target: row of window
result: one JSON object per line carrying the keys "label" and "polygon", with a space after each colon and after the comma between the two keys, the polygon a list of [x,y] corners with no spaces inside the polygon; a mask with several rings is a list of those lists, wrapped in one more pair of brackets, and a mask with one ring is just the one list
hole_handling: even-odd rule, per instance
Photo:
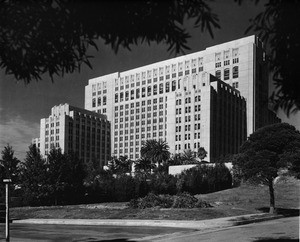
{"label": "row of window", "polygon": [[190,67],[195,73],[197,66],[201,71],[201,66],[203,71],[203,57],[199,57],[198,60],[198,65],[197,63],[197,59],[187,60],[184,62],[179,62],[178,65],[178,70],[177,68],[177,64],[174,64],[163,67],[155,68],[152,70],[143,71],[143,72],[130,75],[130,76],[121,77],[120,80],[118,79],[115,80],[115,84],[117,87],[120,83],[120,86],[124,85],[124,81],[125,79],[125,84],[129,84],[129,82],[133,82],[137,81],[144,80],[151,78],[156,79],[154,78],[160,77],[160,78],[164,76],[167,78],[166,79],[170,78],[170,74],[172,74],[172,77],[176,77],[176,73],[178,72],[178,74],[182,73],[185,68],[185,73],[189,73]]}
{"label": "row of window", "polygon": [[[232,69],[232,78],[238,78],[239,74],[238,66],[234,66]],[[225,69],[224,70],[224,80],[229,80],[230,78],[230,70],[231,69],[227,68]],[[221,79],[221,70],[217,70],[215,73],[215,76],[219,79]]]}
{"label": "row of window", "polygon": [[[101,97],[98,97],[97,100],[97,106],[101,106],[102,103],[103,106],[107,104],[107,97],[105,96]],[[92,107],[96,107],[96,98],[93,98],[92,101]]]}
{"label": "row of window", "polygon": [[[186,143],[185,145],[184,143],[184,150],[191,149],[191,147],[190,143]],[[194,149],[199,148],[200,148],[200,142],[196,142],[198,143],[194,143]],[[177,144],[179,145],[175,145],[175,150],[181,150],[181,144]]]}
{"label": "row of window", "polygon": [[[160,94],[163,94],[164,92],[164,84],[162,83],[158,85],[154,84],[152,90],[152,86],[144,87],[143,88],[129,91],[117,93],[115,95],[115,103],[131,100],[142,98],[148,96]],[[170,88],[170,82],[165,83],[165,92],[167,93],[171,91],[175,91],[176,89],[176,81],[172,81],[171,86]],[[180,79],[178,82],[178,90],[180,87]],[[158,89],[159,86],[159,91]]]}

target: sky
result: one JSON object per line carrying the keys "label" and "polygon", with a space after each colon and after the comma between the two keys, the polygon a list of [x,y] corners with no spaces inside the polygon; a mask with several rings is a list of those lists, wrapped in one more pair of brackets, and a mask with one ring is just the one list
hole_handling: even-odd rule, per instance
{"label": "sky", "polygon": [[[81,71],[55,78],[53,83],[46,74],[39,82],[33,81],[27,85],[22,82],[17,82],[12,75],[6,75],[4,71],[0,69],[0,147],[1,151],[6,144],[10,144],[15,151],[16,157],[22,160],[24,159],[32,138],[39,137],[39,129],[40,119],[48,117],[53,106],[63,103],[68,103],[71,105],[84,108],[84,89],[87,84],[89,79],[115,72],[119,72],[175,57],[167,51],[167,46],[163,43],[140,44],[132,47],[131,51],[120,48],[118,53],[114,53],[110,46],[104,44],[104,40],[97,41],[99,52],[92,48],[88,52],[95,57],[91,61],[93,70],[86,66],[82,66]],[[243,1],[243,5],[239,5],[233,0],[219,0],[214,2],[210,3],[211,9],[219,16],[221,29],[215,29],[213,40],[207,32],[202,33],[199,28],[192,28],[192,21],[186,21],[185,26],[192,37],[188,41],[188,45],[191,49],[185,52],[187,54],[203,50],[208,47],[254,34],[254,32],[250,32],[246,36],[245,31],[250,24],[249,20],[254,17],[264,9],[264,1],[260,1],[256,6],[253,1]],[[287,118],[281,110],[278,114],[283,122],[287,122],[293,125],[300,131],[300,112]]]}

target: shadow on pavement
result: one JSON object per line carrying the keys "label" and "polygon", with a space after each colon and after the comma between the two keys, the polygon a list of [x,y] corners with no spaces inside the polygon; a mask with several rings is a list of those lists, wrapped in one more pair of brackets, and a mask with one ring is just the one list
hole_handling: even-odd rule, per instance
{"label": "shadow on pavement", "polygon": [[[113,239],[97,240],[92,239],[88,240],[83,240],[86,242],[136,242],[133,240],[127,239],[123,239],[123,238],[121,239]],[[82,240],[74,240],[78,242]]]}
{"label": "shadow on pavement", "polygon": [[[275,210],[275,214],[282,215],[285,217],[288,217],[299,216],[300,212],[300,209],[294,209],[280,208],[276,208]],[[263,208],[258,208],[258,210],[263,212],[268,213],[269,211],[269,207],[261,207]]]}
{"label": "shadow on pavement", "polygon": [[255,242],[280,242],[278,241],[287,242],[297,242],[300,240],[298,239],[294,239],[287,237],[281,237],[279,238],[260,238],[256,240],[252,241]]}

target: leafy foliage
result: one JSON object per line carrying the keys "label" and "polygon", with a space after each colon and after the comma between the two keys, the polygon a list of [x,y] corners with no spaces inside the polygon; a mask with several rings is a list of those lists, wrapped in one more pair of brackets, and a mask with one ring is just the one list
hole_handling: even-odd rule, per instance
{"label": "leafy foliage", "polygon": [[55,149],[51,150],[48,157],[48,161],[44,160],[41,155],[39,149],[37,149],[35,145],[30,145],[25,158],[21,165],[20,185],[22,192],[23,201],[25,205],[43,205],[72,204],[81,202],[85,191],[83,184],[83,181],[86,175],[83,163],[74,153],[66,154],[62,154],[60,149]]}
{"label": "leafy foliage", "polygon": [[34,145],[30,145],[28,150],[26,154],[26,157],[24,161],[21,165],[21,186],[23,193],[24,204],[36,205],[45,204],[49,204],[48,199],[50,195],[48,190],[47,181],[47,167],[45,161],[42,157],[38,148]]}
{"label": "leafy foliage", "polygon": [[184,19],[193,19],[195,27],[199,27],[203,31],[208,30],[213,37],[213,28],[219,28],[218,19],[216,15],[212,13],[207,1],[168,0],[164,1],[148,1],[144,0],[136,1],[87,1],[89,2],[67,0],[63,1],[55,0],[41,0],[38,5],[34,0],[26,1],[0,1],[0,44],[1,48],[0,55],[1,60],[0,67],[5,68],[7,73],[14,75],[17,80],[23,80],[26,84],[33,80],[39,80],[43,74],[48,73],[52,79],[54,74],[61,75],[79,70],[83,62],[91,68],[89,60],[88,50],[91,45],[97,49],[96,40],[103,39],[116,53],[120,47],[128,48],[141,42],[145,42],[149,44],[153,41],[159,43],[164,42],[169,46],[169,50],[179,53],[188,48],[186,44],[189,36],[183,26]]}
{"label": "leafy foliage", "polygon": [[195,154],[192,150],[188,149],[186,150],[184,150],[182,156],[181,154],[182,163],[180,163],[184,165],[187,164],[194,164],[198,163],[196,159]]}
{"label": "leafy foliage", "polygon": [[157,195],[153,193],[149,193],[148,195],[142,198],[136,199],[131,200],[128,204],[129,207],[143,209],[156,207],[165,208],[203,208],[212,207],[210,204],[204,201],[199,200],[195,197],[187,193],[177,194],[179,195],[172,195],[174,196],[163,194],[165,195]]}
{"label": "leafy foliage", "polygon": [[147,176],[147,175],[151,173],[151,170],[155,168],[155,164],[152,163],[150,159],[143,157],[141,157],[141,158],[136,161],[135,162],[135,166],[134,164],[135,169],[135,173],[136,172],[141,174],[142,173]]}
{"label": "leafy foliage", "polygon": [[[270,53],[269,58],[271,70],[273,73],[273,78],[276,88],[271,97],[276,109],[281,108],[287,111],[287,115],[291,111],[295,111],[300,109],[300,83],[298,80],[299,76],[298,57],[300,53],[300,47],[299,40],[300,32],[299,23],[300,2],[297,0],[286,1],[282,0],[277,1],[269,0],[267,4],[265,4],[265,10],[252,19],[252,23],[247,32],[251,29],[259,33],[259,35],[264,42],[269,44]],[[240,4],[243,1],[239,0]]]}
{"label": "leafy foliage", "polygon": [[119,158],[113,157],[112,158],[109,163],[108,166],[109,170],[114,174],[119,174],[130,173],[133,161],[127,158],[129,157],[125,156],[120,156]]}
{"label": "leafy foliage", "polygon": [[165,141],[159,140],[146,140],[143,144],[141,148],[141,157],[145,158],[150,161],[153,164],[159,163],[157,164],[159,165],[168,161],[170,157],[169,147],[167,143]]}
{"label": "leafy foliage", "polygon": [[178,177],[177,188],[178,192],[182,192],[186,191],[192,194],[202,194],[227,189],[232,187],[232,177],[230,172],[227,167],[223,164],[215,164],[215,166],[205,165],[199,165],[197,166],[182,172]]}
{"label": "leafy foliage", "polygon": [[297,171],[300,161],[297,159],[300,147],[300,132],[295,130],[295,127],[285,123],[280,123],[267,126],[264,127],[251,134],[247,141],[240,147],[240,154],[238,154],[233,162],[234,168],[244,179],[256,182],[262,182],[269,186],[270,194],[270,212],[273,212],[275,204],[273,181],[278,175],[278,171],[282,168],[289,169],[293,171]]}
{"label": "leafy foliage", "polygon": [[204,147],[199,147],[198,150],[197,154],[200,160],[203,161],[207,156],[207,152]]}
{"label": "leafy foliage", "polygon": [[0,168],[1,174],[0,178],[3,179],[12,179],[12,182],[15,183],[18,181],[19,170],[18,165],[20,162],[14,155],[14,151],[12,147],[8,143],[7,146],[5,146],[1,153]]}

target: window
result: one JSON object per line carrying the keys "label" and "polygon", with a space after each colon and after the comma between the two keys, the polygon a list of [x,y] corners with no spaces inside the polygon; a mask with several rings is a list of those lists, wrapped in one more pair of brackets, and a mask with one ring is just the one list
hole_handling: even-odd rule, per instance
{"label": "window", "polygon": [[154,85],[153,88],[153,95],[157,95],[157,85]]}
{"label": "window", "polygon": [[226,68],[224,71],[224,80],[229,80],[229,77],[230,73],[229,68]]}
{"label": "window", "polygon": [[217,68],[221,67],[221,62],[217,62],[215,65],[216,69]]}
{"label": "window", "polygon": [[[117,104],[118,100],[118,93],[116,93],[115,96],[115,101]],[[99,100],[98,99],[98,101],[99,101]]]}
{"label": "window", "polygon": [[163,83],[159,84],[159,93],[162,94],[163,92]]}
{"label": "window", "polygon": [[217,70],[215,74],[216,78],[221,79],[221,71],[219,70]]}
{"label": "window", "polygon": [[147,91],[147,96],[151,96],[151,86],[148,86]]}
{"label": "window", "polygon": [[229,65],[230,64],[230,60],[225,60],[224,62],[224,66]]}
{"label": "window", "polygon": [[131,100],[135,99],[134,98],[134,90],[131,90]]}
{"label": "window", "polygon": [[105,95],[103,98],[103,105],[106,105],[106,101],[107,99]]}
{"label": "window", "polygon": [[170,83],[168,81],[166,84],[166,92],[169,92],[170,88]]}
{"label": "window", "polygon": [[238,78],[238,73],[239,75],[238,70],[238,66],[234,66],[233,69],[233,78]]}
{"label": "window", "polygon": [[128,101],[129,99],[129,91],[126,91],[125,94],[125,101]]}
{"label": "window", "polygon": [[145,92],[146,90],[144,86],[142,89],[142,97],[145,97]]}
{"label": "window", "polygon": [[101,97],[98,97],[98,106],[102,105],[101,104]]}
{"label": "window", "polygon": [[237,89],[239,86],[238,84],[240,83],[237,82],[233,82],[233,87]]}
{"label": "window", "polygon": [[175,91],[176,89],[176,81],[174,81],[176,80],[172,81],[172,91]]}
{"label": "window", "polygon": [[92,100],[92,107],[96,107],[96,99],[94,97]]}
{"label": "window", "polygon": [[140,89],[136,89],[136,97],[137,99],[140,98]]}

